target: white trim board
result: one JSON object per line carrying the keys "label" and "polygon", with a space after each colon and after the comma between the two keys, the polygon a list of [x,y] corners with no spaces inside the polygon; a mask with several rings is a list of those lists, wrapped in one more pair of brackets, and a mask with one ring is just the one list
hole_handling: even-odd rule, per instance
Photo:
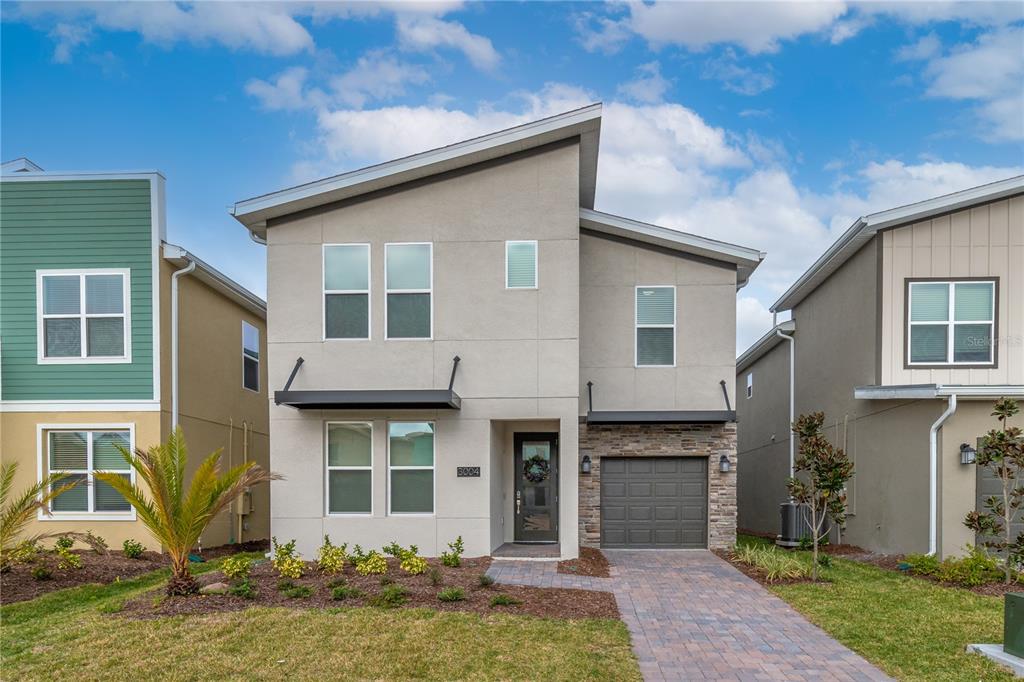
{"label": "white trim board", "polygon": [[162,409],[159,400],[112,400],[26,401],[9,400],[0,402],[0,413],[65,412],[158,412]]}

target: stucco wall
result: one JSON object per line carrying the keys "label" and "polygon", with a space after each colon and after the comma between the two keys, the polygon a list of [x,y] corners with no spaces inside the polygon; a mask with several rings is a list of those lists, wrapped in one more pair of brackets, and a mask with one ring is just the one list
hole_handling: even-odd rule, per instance
{"label": "stucco wall", "polygon": [[[594,410],[693,410],[726,409],[720,381],[725,379],[731,393],[735,366],[734,351],[735,343],[736,269],[698,259],[676,256],[584,233],[580,238],[580,396],[586,396],[586,382],[593,381]],[[674,285],[676,289],[676,368],[635,367],[635,286]],[[585,398],[579,406],[583,415],[588,408]]]}
{"label": "stucco wall", "polygon": [[[1024,197],[1019,196],[883,232],[882,276],[883,286],[883,342],[881,356],[881,381],[885,384],[943,383],[948,384],[1024,384],[1024,266]],[[997,367],[993,369],[905,369],[905,279],[913,277],[989,277],[999,277]]]}

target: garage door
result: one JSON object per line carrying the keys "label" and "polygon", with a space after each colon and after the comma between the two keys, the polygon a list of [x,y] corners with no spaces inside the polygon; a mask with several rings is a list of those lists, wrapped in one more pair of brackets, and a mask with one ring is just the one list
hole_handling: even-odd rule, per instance
{"label": "garage door", "polygon": [[650,458],[603,458],[600,462],[601,492],[601,545],[608,548],[703,548],[707,546],[707,459],[676,457]]}

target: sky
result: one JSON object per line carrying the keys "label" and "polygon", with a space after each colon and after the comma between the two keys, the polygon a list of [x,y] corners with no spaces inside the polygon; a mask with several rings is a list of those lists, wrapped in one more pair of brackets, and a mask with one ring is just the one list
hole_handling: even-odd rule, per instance
{"label": "sky", "polygon": [[604,103],[595,209],[764,250],[768,257],[738,295],[737,350],[741,351],[771,327],[770,305],[859,216],[1024,173],[1024,3],[941,2],[491,3],[436,2],[256,3],[212,2],[56,3],[0,2],[0,160],[26,156],[47,170],[160,170],[167,179],[168,237],[259,294],[265,295],[265,252],[227,212],[235,201],[523,123],[597,101]]}

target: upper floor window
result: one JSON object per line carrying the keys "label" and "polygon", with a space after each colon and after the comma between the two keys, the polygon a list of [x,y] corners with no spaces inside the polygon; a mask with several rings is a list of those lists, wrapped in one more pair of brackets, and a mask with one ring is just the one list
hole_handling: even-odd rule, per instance
{"label": "upper floor window", "polygon": [[66,478],[55,483],[54,487],[58,488],[68,483],[78,481],[78,485],[54,498],[50,506],[53,514],[104,514],[131,515],[132,509],[124,497],[108,484],[95,479],[93,474],[97,471],[114,472],[129,480],[134,480],[134,473],[123,457],[119,448],[131,449],[131,430],[84,430],[55,428],[46,432],[45,470],[51,473],[62,472],[67,474]]}
{"label": "upper floor window", "polygon": [[526,289],[535,289],[538,285],[537,277],[538,261],[538,241],[506,241],[506,288],[511,289],[519,288]]}
{"label": "upper floor window", "polygon": [[908,366],[921,365],[981,365],[994,363],[994,343],[996,281],[965,280],[961,281],[909,281],[908,286]]}
{"label": "upper floor window", "polygon": [[324,339],[370,339],[370,246],[366,244],[324,245],[323,263],[324,277]]}
{"label": "upper floor window", "polygon": [[386,297],[385,301],[386,339],[431,339],[432,332],[432,243],[393,243],[385,245],[385,275]]}
{"label": "upper floor window", "polygon": [[636,366],[652,366],[671,367],[675,365],[675,327],[676,317],[675,286],[636,286],[635,317],[636,332],[635,337],[635,358]]}
{"label": "upper floor window", "polygon": [[104,362],[130,362],[130,334],[129,269],[92,269],[88,270],[37,270],[38,358],[39,363]]}
{"label": "upper floor window", "polygon": [[258,328],[243,320],[242,325],[242,349],[243,371],[243,388],[257,392],[259,391],[259,377],[260,373],[259,360],[260,334]]}
{"label": "upper floor window", "polygon": [[746,375],[746,398],[748,399],[752,398],[753,392],[753,373],[751,372]]}

